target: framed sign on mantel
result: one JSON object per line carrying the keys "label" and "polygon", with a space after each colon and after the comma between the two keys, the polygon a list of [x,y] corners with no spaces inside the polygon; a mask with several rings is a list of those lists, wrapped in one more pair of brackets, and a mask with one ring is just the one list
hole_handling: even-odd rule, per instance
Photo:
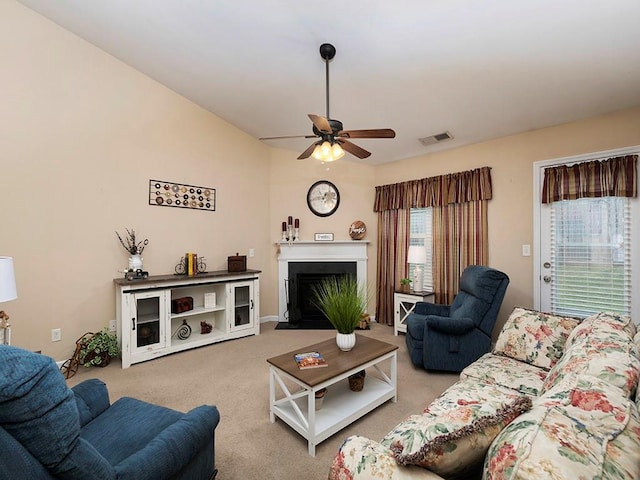
{"label": "framed sign on mantel", "polygon": [[315,241],[334,241],[334,234],[332,233],[315,233],[314,238]]}
{"label": "framed sign on mantel", "polygon": [[191,185],[159,180],[149,179],[149,204],[159,206],[185,208],[197,210],[215,211],[216,203],[216,189],[209,187]]}

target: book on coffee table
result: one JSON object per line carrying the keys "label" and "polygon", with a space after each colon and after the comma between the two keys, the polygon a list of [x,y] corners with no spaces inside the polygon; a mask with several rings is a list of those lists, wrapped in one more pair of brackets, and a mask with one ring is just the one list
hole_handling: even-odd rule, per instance
{"label": "book on coffee table", "polygon": [[319,352],[315,351],[314,352],[300,353],[294,355],[294,358],[298,366],[301,370],[315,368],[324,367],[328,366],[327,362]]}

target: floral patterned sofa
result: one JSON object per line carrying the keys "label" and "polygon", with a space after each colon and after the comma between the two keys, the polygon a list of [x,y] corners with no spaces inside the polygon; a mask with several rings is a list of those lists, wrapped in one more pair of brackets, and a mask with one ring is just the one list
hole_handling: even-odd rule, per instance
{"label": "floral patterned sofa", "polygon": [[629,317],[604,312],[593,315],[582,321],[516,307],[506,322],[491,353],[485,355],[461,372],[460,379],[436,399],[420,414],[412,415],[398,425],[379,442],[359,436],[351,436],[344,441],[333,460],[329,475],[329,480],[358,479],[432,479],[449,478],[495,480],[555,479],[640,479],[640,333]]}

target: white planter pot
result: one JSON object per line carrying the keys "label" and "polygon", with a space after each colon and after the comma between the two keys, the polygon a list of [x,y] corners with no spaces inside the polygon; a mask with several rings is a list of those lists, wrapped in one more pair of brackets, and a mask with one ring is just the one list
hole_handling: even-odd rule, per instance
{"label": "white planter pot", "polygon": [[355,333],[345,334],[337,333],[336,338],[336,343],[339,349],[343,351],[349,351],[354,348],[356,342],[356,338]]}

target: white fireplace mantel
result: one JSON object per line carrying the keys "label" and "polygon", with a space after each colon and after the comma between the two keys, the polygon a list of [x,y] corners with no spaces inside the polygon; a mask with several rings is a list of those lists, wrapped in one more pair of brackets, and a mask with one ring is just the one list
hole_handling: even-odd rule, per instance
{"label": "white fireplace mantel", "polygon": [[311,241],[279,242],[278,268],[279,316],[279,322],[287,322],[287,289],[289,262],[356,262],[357,270],[357,280],[366,284],[367,278],[367,241],[348,241],[341,241],[321,242]]}

